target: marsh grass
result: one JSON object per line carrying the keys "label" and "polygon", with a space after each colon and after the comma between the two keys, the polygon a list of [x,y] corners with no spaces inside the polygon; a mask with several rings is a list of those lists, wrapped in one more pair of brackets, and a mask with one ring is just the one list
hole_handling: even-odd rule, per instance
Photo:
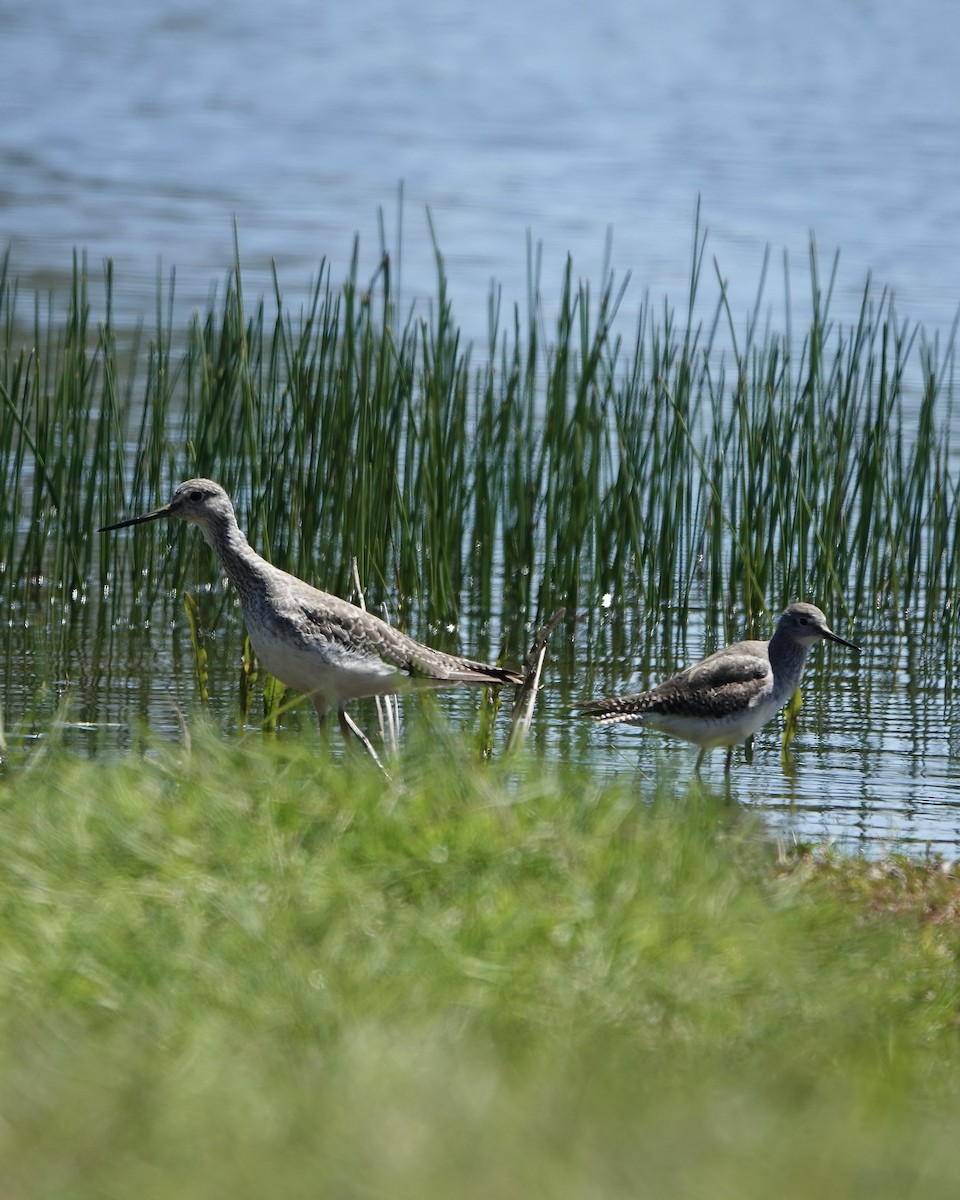
{"label": "marsh grass", "polygon": [[811,245],[809,312],[801,319],[787,290],[785,330],[763,326],[767,265],[745,323],[735,321],[722,278],[705,319],[705,235],[695,227],[688,305],[680,315],[643,297],[633,326],[625,314],[628,286],[605,269],[598,288],[576,279],[568,262],[553,306],[543,298],[538,253],[530,246],[527,306],[504,311],[495,291],[485,347],[465,343],[456,322],[437,249],[437,294],[426,315],[401,307],[387,250],[372,280],[360,281],[358,247],[346,282],[334,282],[326,264],[299,310],[286,300],[278,277],[272,297],[245,297],[239,256],[221,296],[184,329],[174,327],[173,280],[158,279],[155,328],[118,347],[110,265],[99,282],[78,257],[66,315],[36,298],[31,328],[6,257],[0,265],[0,496],[0,593],[27,626],[42,627],[37,604],[55,606],[63,626],[62,650],[77,631],[105,640],[119,624],[145,630],[178,619],[183,589],[194,588],[206,627],[215,624],[224,601],[212,555],[182,528],[148,527],[130,536],[96,537],[95,526],[166,501],[174,484],[196,474],[215,476],[232,493],[250,540],[276,564],[349,596],[353,557],[374,610],[387,603],[394,622],[451,650],[466,636],[473,654],[522,658],[532,631],[561,606],[581,622],[579,648],[627,659],[654,635],[676,648],[693,609],[708,613],[707,647],[737,631],[767,633],[770,612],[796,596],[812,595],[830,611],[910,613],[953,660],[956,621],[947,621],[960,565],[960,515],[952,439],[954,349],[899,321],[890,295],[866,284],[857,322],[847,328],[830,317],[837,260],[824,284],[815,245]]}
{"label": "marsh grass", "polygon": [[296,738],[228,740],[194,722],[190,749],[145,741],[142,754],[82,759],[50,741],[17,753],[0,785],[0,872],[4,878],[0,973],[0,1164],[6,1196],[302,1196],[710,1196],[760,1197],[954,1195],[958,1168],[958,887],[953,873],[914,864],[853,864],[779,852],[752,818],[695,788],[654,790],[548,768],[523,758],[481,767],[466,746],[428,723],[415,733],[390,785],[360,758],[333,763]]}

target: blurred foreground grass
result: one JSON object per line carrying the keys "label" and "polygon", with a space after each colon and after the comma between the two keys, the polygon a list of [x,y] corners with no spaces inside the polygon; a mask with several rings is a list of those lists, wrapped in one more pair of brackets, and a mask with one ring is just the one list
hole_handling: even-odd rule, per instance
{"label": "blurred foreground grass", "polygon": [[960,1179],[957,880],[941,865],[786,857],[751,816],[682,783],[616,782],[527,761],[481,766],[434,730],[414,738],[389,785],[365,761],[336,760],[311,737],[224,740],[197,730],[190,750],[150,746],[141,755],[85,761],[51,747],[8,767],[0,785],[0,1166],[4,1200],[32,1197],[555,1197],[954,1197]]}

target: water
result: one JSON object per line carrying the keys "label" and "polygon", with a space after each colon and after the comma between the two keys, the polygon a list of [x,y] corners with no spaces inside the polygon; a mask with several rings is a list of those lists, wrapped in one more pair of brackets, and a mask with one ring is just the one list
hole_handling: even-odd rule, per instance
{"label": "water", "polygon": [[[939,676],[918,662],[926,651],[922,637],[906,624],[894,630],[865,613],[855,625],[838,613],[829,615],[833,628],[863,645],[862,655],[828,643],[814,649],[808,661],[799,729],[787,765],[781,761],[779,718],[757,734],[749,764],[738,746],[729,785],[737,801],[763,810],[771,829],[787,842],[828,842],[874,854],[890,846],[956,857],[960,850],[960,785],[955,767],[960,749],[960,701]],[[75,601],[49,583],[44,590],[46,622],[35,622],[33,639],[7,629],[5,692],[11,699],[10,724],[32,709],[42,732],[65,697],[63,736],[83,754],[136,746],[141,728],[178,738],[182,713],[195,714],[199,707],[192,654],[178,596],[165,599],[150,626],[130,598],[130,621],[103,626],[91,601],[78,617]],[[697,750],[651,731],[623,727],[600,731],[572,712],[576,701],[598,694],[647,686],[708,652],[705,614],[694,611],[687,629],[676,629],[672,650],[656,635],[629,661],[596,651],[579,632],[560,626],[551,644],[532,734],[533,743],[548,759],[590,762],[598,772],[623,775],[647,784],[665,776],[684,784],[691,778]],[[190,585],[201,606],[209,658],[210,715],[227,729],[237,728],[237,692],[244,628],[233,592],[217,587],[208,592]],[[448,722],[473,737],[477,726],[477,693],[456,690],[438,693],[432,699]],[[451,642],[445,630],[418,631],[433,644],[485,654],[497,652],[469,622]],[[312,707],[305,703],[284,718],[284,736],[317,737]],[[724,750],[709,755],[702,775],[713,788],[724,791]],[[356,704],[355,716],[367,731],[376,728],[373,703]],[[404,720],[414,719],[423,700],[414,696],[400,702]],[[36,694],[36,679],[50,680],[52,689]],[[204,560],[211,553],[189,529]]]}
{"label": "water", "polygon": [[[336,277],[346,274],[355,233],[360,235],[362,271],[372,272],[377,259],[379,206],[385,207],[389,248],[398,238],[397,191],[404,183],[402,289],[412,303],[435,294],[435,269],[425,210],[429,206],[449,275],[456,319],[471,337],[484,337],[490,281],[502,286],[505,301],[526,304],[526,234],[543,244],[542,290],[548,322],[568,252],[578,275],[599,285],[608,230],[613,230],[611,265],[633,277],[624,310],[628,320],[645,290],[679,304],[686,296],[696,197],[709,231],[706,291],[715,299],[714,255],[739,318],[752,307],[766,246],[775,256],[765,302],[775,323],[784,317],[780,258],[786,253],[794,305],[803,304],[811,230],[825,260],[842,250],[833,316],[853,320],[867,274],[895,292],[899,314],[946,338],[960,302],[960,166],[955,130],[960,84],[952,53],[960,12],[944,0],[923,0],[911,6],[816,2],[791,9],[760,3],[642,5],[620,2],[466,6],[378,0],[330,7],[280,0],[268,10],[244,0],[232,5],[48,1],[42,5],[0,4],[0,231],[24,287],[64,288],[74,246],[116,263],[116,321],[152,320],[157,272],[175,270],[178,308],[201,306],[232,263],[235,219],[248,296],[270,289],[270,264],[276,261],[287,305],[294,308],[326,258]],[[781,772],[775,726],[759,738],[753,767],[736,771],[738,796],[765,806],[783,834],[877,846],[889,836],[958,852],[960,789],[954,779],[960,715],[936,668],[917,671],[925,652],[906,629],[849,628],[832,612],[837,628],[866,644],[859,667],[821,651],[812,667],[794,773]],[[71,603],[52,591],[50,662],[26,670],[77,692],[79,717],[124,721],[139,711],[174,731],[170,694],[191,695],[189,656],[177,636],[154,636],[150,660],[116,634],[57,646],[58,610]],[[666,744],[654,735],[598,735],[571,724],[566,706],[576,680],[543,697],[541,736],[552,753],[585,754],[611,770],[660,770]],[[228,605],[212,649],[226,691],[236,671],[238,614]],[[664,674],[655,646],[649,663],[600,663],[590,682],[606,687]],[[688,636],[687,661],[707,650],[694,627]],[[665,753],[685,768],[687,751],[675,746]]]}
{"label": "water", "polygon": [[377,248],[377,208],[385,206],[393,235],[398,183],[405,186],[404,281],[409,298],[432,294],[434,268],[424,209],[429,204],[450,273],[458,320],[469,332],[484,333],[489,281],[501,282],[507,300],[526,302],[525,232],[543,242],[547,306],[568,251],[583,278],[599,279],[607,228],[613,229],[613,265],[655,296],[685,297],[695,199],[701,195],[710,245],[741,314],[753,301],[765,245],[788,255],[802,290],[810,230],[827,258],[842,249],[838,316],[853,311],[867,273],[894,290],[902,313],[932,329],[948,329],[960,301],[960,165],[955,132],[960,86],[951,51],[960,13],[944,0],[901,6],[820,0],[792,9],[751,0],[707,6],[684,0],[666,6],[627,2],[459,5],[371,0],[341,6],[279,0],[269,10],[245,0],[224,7],[209,0],[19,4],[0,5],[0,75],[5,116],[0,128],[0,239],[12,243],[16,269],[40,283],[63,281],[73,246],[86,246],[92,263],[112,256],[122,291],[117,315],[151,314],[158,260],[175,271],[183,304],[202,303],[232,261],[234,217],[251,288],[267,288],[269,262],[276,259],[287,291],[304,290],[324,257],[344,274],[356,232],[372,270]]}

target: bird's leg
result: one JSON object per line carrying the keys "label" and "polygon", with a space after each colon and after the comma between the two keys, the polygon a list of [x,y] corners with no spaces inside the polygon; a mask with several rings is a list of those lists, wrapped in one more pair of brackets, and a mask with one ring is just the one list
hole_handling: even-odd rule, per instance
{"label": "bird's leg", "polygon": [[318,719],[318,724],[322,743],[329,749],[330,745],[331,735],[327,719],[329,708],[325,699],[320,695],[313,695],[309,697],[314,706]]}
{"label": "bird's leg", "polygon": [[697,760],[695,768],[695,773],[698,778],[700,778],[700,769],[706,754],[706,747],[701,747]]}
{"label": "bird's leg", "polygon": [[725,774],[729,775],[732,765],[732,760],[734,748],[732,744],[728,747],[726,758],[725,767]]}
{"label": "bird's leg", "polygon": [[341,731],[345,741],[348,745],[351,733],[359,740],[381,771],[387,773],[377,753],[367,737],[341,706],[338,710],[338,718]]}

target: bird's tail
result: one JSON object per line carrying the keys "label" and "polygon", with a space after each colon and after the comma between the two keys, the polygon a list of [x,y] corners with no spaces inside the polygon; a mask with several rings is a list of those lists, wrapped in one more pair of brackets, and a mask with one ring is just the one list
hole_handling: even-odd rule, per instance
{"label": "bird's tail", "polygon": [[512,669],[465,659],[461,659],[456,662],[449,675],[450,681],[466,684],[491,685],[519,685],[523,680],[522,672]]}
{"label": "bird's tail", "polygon": [[578,704],[578,709],[581,714],[594,717],[596,724],[604,726],[637,719],[642,711],[642,706],[637,702],[641,699],[639,694],[635,695],[600,698]]}

